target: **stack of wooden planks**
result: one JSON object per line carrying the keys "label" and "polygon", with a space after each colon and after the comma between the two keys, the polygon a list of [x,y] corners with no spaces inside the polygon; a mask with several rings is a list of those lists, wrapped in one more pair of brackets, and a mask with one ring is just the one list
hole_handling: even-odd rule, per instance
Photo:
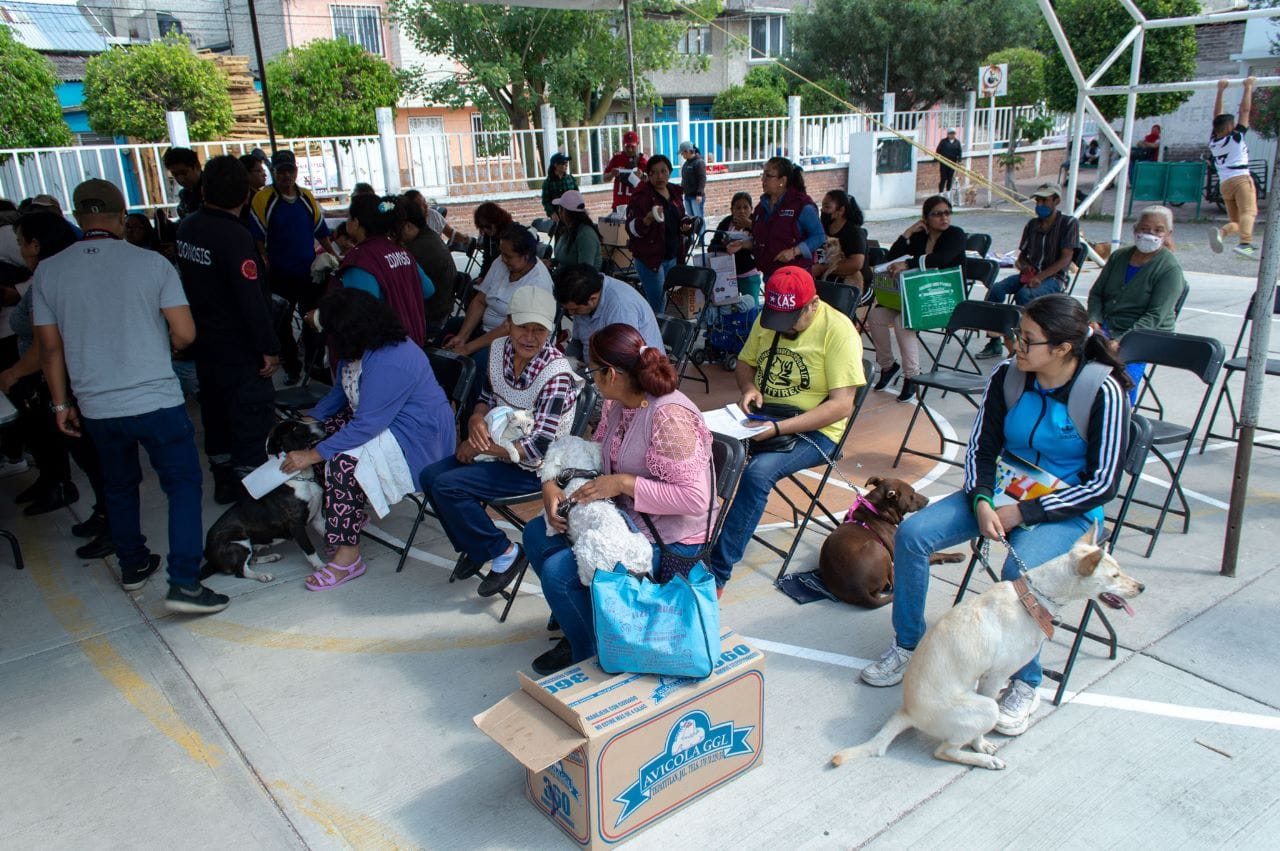
{"label": "stack of wooden planks", "polygon": [[228,79],[228,90],[234,111],[235,122],[229,133],[224,136],[224,140],[261,139],[267,136],[265,113],[260,92],[254,86],[254,79],[249,67],[249,57],[213,53],[208,51],[200,51],[199,56],[212,62],[221,69]]}

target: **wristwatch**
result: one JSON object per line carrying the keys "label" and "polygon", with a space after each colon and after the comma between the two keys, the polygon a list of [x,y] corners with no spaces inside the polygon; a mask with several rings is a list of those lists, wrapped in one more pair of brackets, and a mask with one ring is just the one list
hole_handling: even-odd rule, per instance
{"label": "wristwatch", "polygon": [[75,407],[74,403],[68,403],[54,404],[50,406],[52,412],[56,414],[70,409]]}

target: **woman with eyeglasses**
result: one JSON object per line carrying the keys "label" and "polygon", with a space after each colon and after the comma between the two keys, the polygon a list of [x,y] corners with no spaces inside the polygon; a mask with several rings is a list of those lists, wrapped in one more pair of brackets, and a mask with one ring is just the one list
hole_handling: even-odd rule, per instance
{"label": "woman with eyeglasses", "polygon": [[495,202],[485,202],[476,207],[473,216],[481,258],[481,268],[475,280],[483,280],[494,262],[500,255],[500,236],[514,221],[510,213]]}
{"label": "woman with eyeglasses", "polygon": [[[946,196],[934,195],[924,201],[922,218],[907,228],[889,249],[887,256],[894,259],[906,257],[888,267],[888,275],[895,276],[910,269],[937,269],[961,266],[965,253],[965,232],[951,223],[952,207]],[[901,368],[893,356],[890,335],[896,336],[902,360],[903,379],[898,401],[904,401],[912,397],[916,388],[912,378],[920,372],[917,332],[903,327],[900,311],[877,304],[867,314],[866,328],[874,344],[881,376],[875,386],[876,390],[884,390]]]}
{"label": "woman with eyeglasses", "polygon": [[806,192],[802,168],[785,157],[777,156],[766,161],[762,174],[763,193],[752,215],[752,227],[748,238],[729,243],[726,249],[731,254],[747,248],[752,249],[763,278],[766,282],[779,267],[793,264],[807,270],[812,267],[815,253],[826,240],[816,204]]}
{"label": "woman with eyeglasses", "polygon": [[[653,571],[658,572],[661,543],[678,556],[697,557],[715,523],[714,479],[711,460],[712,437],[697,406],[676,388],[680,380],[664,350],[648,345],[636,328],[619,323],[604,327],[590,337],[587,361],[597,388],[606,401],[594,439],[602,445],[603,474],[573,492],[574,503],[611,498],[653,545]],[[566,538],[567,523],[557,512],[566,495],[553,479],[542,483],[544,514],[526,525],[522,538],[531,566],[539,577],[548,604],[565,637],[531,663],[535,672],[544,676],[596,654],[591,589],[581,583],[575,557]]]}
{"label": "woman with eyeglasses", "polygon": [[[894,551],[893,643],[879,661],[862,670],[862,681],[874,686],[891,686],[901,681],[906,665],[924,632],[930,553],[979,537],[1007,541],[1029,569],[1066,553],[1079,538],[1104,522],[1103,508],[1118,491],[1130,416],[1125,390],[1131,383],[1124,368],[1090,324],[1085,309],[1069,295],[1051,293],[1027,304],[1016,334],[1013,359],[1002,363],[991,376],[967,447],[963,489],[908,517],[897,529]],[[1036,689],[1043,676],[1037,656],[1016,672],[1001,698],[996,732],[1015,736],[1025,731],[1039,701]],[[1017,459],[1034,465],[1048,475],[1037,478],[1058,480],[1058,486],[1041,495],[1016,501],[996,489],[1003,470]],[[1071,411],[1088,403],[1088,424],[1085,435],[1078,432]],[[1002,578],[1011,581],[1022,573],[1012,552],[1004,563]]]}

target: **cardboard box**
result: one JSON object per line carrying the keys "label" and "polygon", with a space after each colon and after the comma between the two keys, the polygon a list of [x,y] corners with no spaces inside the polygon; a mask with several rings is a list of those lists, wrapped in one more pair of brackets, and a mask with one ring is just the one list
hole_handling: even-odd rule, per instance
{"label": "cardboard box", "polygon": [[616,265],[620,270],[629,269],[633,264],[633,255],[627,247],[629,236],[626,231],[625,222],[621,221],[614,222],[601,218],[596,222],[602,239],[602,256]]}
{"label": "cardboard box", "polygon": [[526,767],[526,797],[577,844],[594,850],[622,842],[677,809],[714,790],[762,762],[764,745],[763,695],[765,655],[729,631],[722,635],[722,654],[712,674],[704,680],[604,672],[592,658],[537,682],[519,672],[520,689],[474,718],[476,725]]}

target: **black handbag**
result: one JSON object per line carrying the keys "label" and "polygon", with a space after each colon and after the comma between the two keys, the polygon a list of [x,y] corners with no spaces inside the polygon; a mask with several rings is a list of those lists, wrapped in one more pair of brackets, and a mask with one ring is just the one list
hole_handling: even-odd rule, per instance
{"label": "black handbag", "polygon": [[716,495],[716,481],[713,463],[711,481],[711,489],[707,515],[706,529],[703,548],[691,555],[683,555],[670,550],[657,531],[649,515],[644,513],[640,514],[659,549],[659,562],[653,581],[663,585],[678,575],[687,579],[694,566],[703,561],[710,551],[712,544],[710,537],[712,515],[714,511]]}
{"label": "black handbag", "polygon": [[[749,455],[753,455],[763,452],[778,452],[791,451],[798,439],[797,434],[776,434],[768,439],[759,441],[753,440],[746,441]],[[788,419],[805,412],[798,407],[781,403],[765,403],[757,413],[778,420]],[[776,332],[767,357],[761,387],[765,385],[776,355],[780,335]]]}

